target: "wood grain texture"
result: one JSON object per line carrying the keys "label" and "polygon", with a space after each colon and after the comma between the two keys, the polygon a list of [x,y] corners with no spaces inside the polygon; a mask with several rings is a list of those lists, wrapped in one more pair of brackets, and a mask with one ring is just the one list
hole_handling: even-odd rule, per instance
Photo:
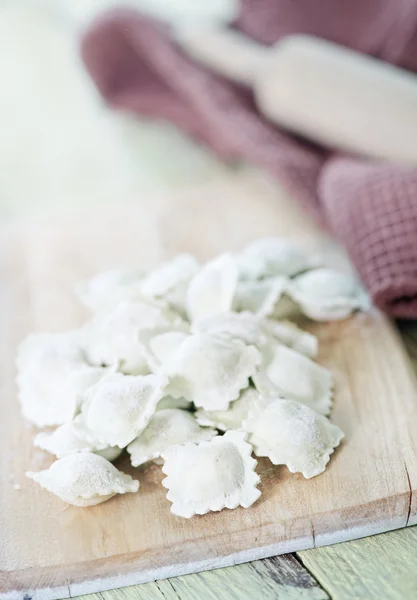
{"label": "wood grain texture", "polygon": [[304,564],[325,587],[333,600],[400,600],[411,600],[417,597],[417,571],[416,567],[417,545],[417,528],[408,528],[399,531],[336,545],[326,548],[317,549],[313,551],[309,550],[298,554]]}
{"label": "wood grain texture", "polygon": [[206,600],[253,600],[258,597],[264,600],[275,600],[281,598],[287,600],[328,600],[329,596],[317,583],[309,573],[292,555],[283,556],[221,569],[215,571],[183,576],[122,589],[84,596],[82,600],[129,600],[133,599],[154,600],[195,600],[199,598]]}
{"label": "wood grain texture", "polygon": [[[203,259],[221,251],[238,249],[257,235],[286,234],[310,247],[320,248],[339,261],[339,251],[300,212],[262,180],[241,177],[219,182],[175,197],[143,198],[135,208],[118,206],[97,217],[95,213],[80,222],[28,228],[2,236],[0,285],[4,289],[0,365],[2,414],[7,416],[1,421],[2,490],[0,512],[0,588],[4,598],[21,598],[26,591],[34,598],[61,598],[214,568],[351,539],[404,526],[416,520],[417,460],[415,379],[395,328],[376,311],[343,322],[311,327],[321,339],[320,362],[332,369],[336,378],[336,396],[332,419],[346,431],[346,441],[334,456],[326,473],[310,481],[260,460],[262,498],[249,510],[238,509],[186,520],[171,516],[162,486],[159,466],[133,470],[125,458],[117,465],[141,479],[141,493],[117,498],[88,510],[68,506],[24,477],[24,471],[45,468],[52,462],[50,456],[32,447],[33,430],[23,423],[18,410],[14,382],[14,356],[17,342],[30,330],[56,331],[81,324],[87,315],[70,292],[74,282],[99,270],[119,265],[152,266],[167,257],[186,249]],[[21,484],[21,491],[14,490],[13,483]]]}

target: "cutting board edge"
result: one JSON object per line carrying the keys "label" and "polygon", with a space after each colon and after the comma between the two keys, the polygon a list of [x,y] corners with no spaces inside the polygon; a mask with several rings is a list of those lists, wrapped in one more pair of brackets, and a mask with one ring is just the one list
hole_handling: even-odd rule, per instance
{"label": "cutting board edge", "polygon": [[[128,573],[116,574],[105,577],[90,572],[94,570],[94,565],[87,566],[91,576],[82,581],[63,584],[59,567],[47,567],[39,569],[26,569],[19,572],[0,572],[0,580],[7,585],[8,576],[14,581],[19,580],[19,588],[12,588],[5,592],[0,592],[0,600],[62,600],[86,594],[95,593],[146,583],[157,580],[221,568],[299,551],[322,547],[379,534],[413,525],[412,521],[407,523],[407,515],[397,515],[393,518],[381,515],[382,519],[366,522],[361,525],[338,529],[317,535],[306,536],[295,539],[273,543],[255,548],[233,552],[225,556],[214,556],[196,561],[192,563],[167,564],[157,568],[142,570],[139,564]],[[107,561],[115,563],[116,569],[120,562],[120,556],[100,560],[99,562]],[[39,580],[44,582],[41,587],[36,587]],[[80,569],[81,564],[71,566]],[[56,573],[62,581],[56,581]],[[130,560],[124,555],[125,560]]]}

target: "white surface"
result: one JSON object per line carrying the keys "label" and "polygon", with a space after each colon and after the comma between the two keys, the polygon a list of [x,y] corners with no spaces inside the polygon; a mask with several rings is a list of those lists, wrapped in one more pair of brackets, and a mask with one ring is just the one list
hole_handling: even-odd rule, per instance
{"label": "white surface", "polygon": [[[0,5],[0,76],[2,84],[0,99],[0,217],[30,218],[34,214],[54,214],[58,211],[78,210],[85,206],[131,200],[149,193],[205,180],[227,169],[211,155],[169,125],[151,121],[145,122],[108,110],[85,72],[78,53],[79,34],[72,21],[63,17],[63,13],[52,9],[51,0],[3,0]],[[109,0],[83,1],[85,9],[95,14],[104,3],[110,4]],[[72,4],[81,7],[81,0],[73,0]],[[69,0],[57,0],[62,5],[69,4]],[[122,4],[121,0],[112,0],[112,4]]]}

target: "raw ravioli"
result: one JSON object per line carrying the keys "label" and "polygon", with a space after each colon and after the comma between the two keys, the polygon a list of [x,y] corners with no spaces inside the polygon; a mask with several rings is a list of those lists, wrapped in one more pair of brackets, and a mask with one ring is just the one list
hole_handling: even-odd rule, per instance
{"label": "raw ravioli", "polygon": [[87,451],[96,453],[110,461],[116,460],[120,456],[122,449],[118,447],[109,447],[104,444],[93,444],[89,442],[84,438],[79,436],[79,431],[73,422],[62,425],[52,432],[41,432],[35,438],[34,445],[53,454],[58,458],[79,452],[83,452]]}
{"label": "raw ravioli", "polygon": [[167,382],[164,378],[156,375],[136,376],[127,376],[119,373],[109,375],[86,391],[81,413],[86,425],[86,436],[91,431],[92,441],[111,446],[125,447],[143,431],[154,413],[158,403],[164,395],[164,388]]}
{"label": "raw ravioli", "polygon": [[231,254],[223,254],[206,263],[199,272],[192,280],[188,288],[186,302],[187,312],[190,320],[194,321],[214,316],[231,310],[237,283],[238,273],[236,262]]}
{"label": "raw ravioli", "polygon": [[183,397],[194,402],[195,406],[210,410],[227,410],[230,402],[238,398],[241,390],[248,386],[249,378],[255,374],[258,365],[261,361],[261,355],[255,346],[247,345],[238,340],[216,337],[209,334],[194,334],[186,338],[171,358],[164,366],[162,373],[169,378],[169,383],[166,389],[167,393],[175,397]]}
{"label": "raw ravioli", "polygon": [[287,239],[278,237],[266,237],[253,242],[244,249],[238,256],[239,269],[241,278],[250,280],[259,279],[276,275],[282,275],[291,277],[310,268],[312,264],[312,260],[301,250],[297,246]]}
{"label": "raw ravioli", "polygon": [[254,448],[255,454],[260,457],[268,457],[274,465],[286,465],[291,473],[301,472],[305,478],[311,478],[318,475],[324,471],[332,453],[339,444],[344,435],[340,428],[333,424],[325,417],[316,413],[308,407],[295,401],[282,399],[276,399],[265,403],[260,402],[258,406],[253,409],[249,417],[243,424],[243,428],[251,434],[249,439]]}
{"label": "raw ravioli", "polygon": [[197,274],[200,268],[200,264],[192,255],[186,254],[181,254],[173,259],[163,264],[145,276],[141,283],[141,290],[144,296],[167,299],[170,294],[174,295],[179,291],[184,289],[184,284],[188,284],[193,277]]}
{"label": "raw ravioli", "polygon": [[234,311],[248,311],[253,313],[260,317],[266,317],[273,314],[283,299],[288,285],[287,277],[277,276],[257,281],[240,281],[237,286],[233,304]]}
{"label": "raw ravioli", "polygon": [[320,268],[308,272],[298,277],[291,283],[290,294],[293,299],[300,307],[304,314],[314,320],[321,321],[341,320],[347,317],[356,310],[368,311],[370,307],[370,300],[355,278],[329,268]]}
{"label": "raw ravioli", "polygon": [[171,512],[178,516],[189,518],[196,514],[203,515],[210,511],[219,511],[225,508],[233,509],[239,506],[247,508],[255,502],[262,493],[256,488],[261,478],[254,472],[257,462],[251,457],[252,447],[246,441],[247,435],[243,432],[231,431],[222,436],[218,436],[207,442],[172,446],[162,454],[165,463],[162,470],[167,476],[162,483],[168,490],[167,497],[172,503]]}
{"label": "raw ravioli", "polygon": [[107,311],[99,313],[85,326],[87,356],[91,363],[98,365],[118,366],[119,370],[127,374],[145,374],[149,372],[148,364],[143,354],[142,346],[139,340],[140,331],[162,327],[174,327],[183,321],[180,316],[169,309],[166,304],[150,299],[143,299],[129,302],[123,302]]}
{"label": "raw ravioli", "polygon": [[50,468],[39,472],[28,472],[27,476],[68,503],[77,506],[92,506],[104,502],[117,494],[123,494],[131,492],[137,492],[139,488],[139,481],[133,480],[131,476],[119,471],[106,459],[93,453],[85,452],[68,455],[53,463]]}
{"label": "raw ravioli", "polygon": [[278,393],[281,397],[296,400],[308,406],[317,412],[326,415],[330,413],[333,394],[333,378],[331,372],[297,352],[277,343],[273,343],[263,349],[264,357],[264,362],[258,373],[254,375],[253,382],[261,394]]}
{"label": "raw ravioli", "polygon": [[58,425],[71,421],[79,408],[80,400],[80,394],[90,385],[94,383],[106,374],[107,370],[88,366],[82,347],[82,338],[78,332],[69,332],[60,334],[32,334],[25,339],[19,347],[17,361],[18,372],[17,379],[19,391],[19,399],[23,416],[39,427]]}
{"label": "raw ravioli", "polygon": [[162,328],[144,331],[139,334],[139,340],[142,346],[142,351],[150,370],[155,373],[159,372],[165,363],[172,359],[178,348],[189,336],[185,331]]}
{"label": "raw ravioli", "polygon": [[211,440],[217,433],[214,429],[206,427],[200,427],[193,415],[181,409],[167,409],[156,412],[143,432],[132,442],[128,445],[127,450],[131,457],[131,463],[135,468],[151,460],[160,458],[164,451],[168,449],[171,445],[207,440]]}

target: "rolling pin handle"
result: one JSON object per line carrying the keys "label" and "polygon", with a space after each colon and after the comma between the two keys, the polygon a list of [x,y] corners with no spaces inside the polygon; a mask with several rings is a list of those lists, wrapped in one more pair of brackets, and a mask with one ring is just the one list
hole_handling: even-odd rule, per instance
{"label": "rolling pin handle", "polygon": [[176,28],[175,36],[176,40],[184,51],[195,60],[218,74],[238,83],[252,87],[256,75],[270,52],[268,48],[256,43],[248,37],[233,30],[212,25],[198,26]]}

